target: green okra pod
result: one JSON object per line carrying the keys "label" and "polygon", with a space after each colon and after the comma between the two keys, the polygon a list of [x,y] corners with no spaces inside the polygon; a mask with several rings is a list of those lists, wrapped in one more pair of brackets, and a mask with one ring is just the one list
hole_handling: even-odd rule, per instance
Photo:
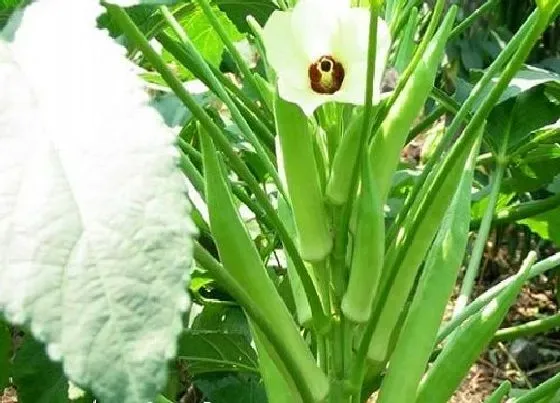
{"label": "green okra pod", "polygon": [[266,387],[266,392],[269,403],[303,403],[302,399],[296,388],[288,371],[276,352],[256,324],[249,320],[248,322],[258,355],[259,367],[262,378]]}
{"label": "green okra pod", "polygon": [[[397,239],[386,252],[383,272],[380,287],[390,287],[386,300],[375,302],[384,305],[371,341],[368,353],[368,358],[373,361],[384,361],[388,353],[391,337],[406,303],[419,267],[435,235],[447,208],[454,194],[463,172],[467,158],[476,139],[472,138],[470,147],[454,161],[453,168],[449,171],[444,184],[440,188],[440,196],[436,203],[433,203],[422,217],[416,217],[413,210],[408,225],[412,226],[415,220],[419,222],[417,231],[409,236],[409,227],[402,228]],[[428,47],[427,55],[436,51],[429,49],[445,41],[452,27],[455,12],[450,11]],[[391,274],[395,275],[393,284],[387,284],[387,279]],[[424,194],[420,194],[414,206],[420,205]],[[404,240],[410,241],[410,246],[404,249]],[[421,70],[420,77],[424,77],[427,71]],[[414,74],[411,78],[412,82],[417,79]],[[433,65],[436,69],[440,59]],[[380,179],[373,170],[376,180]],[[370,158],[384,158],[375,155]],[[419,66],[425,64],[420,61]]]}
{"label": "green okra pod", "polygon": [[286,184],[294,217],[301,255],[303,259],[313,262],[321,261],[331,252],[333,241],[322,190],[320,184],[320,178],[315,158],[313,139],[308,126],[307,118],[299,107],[276,96],[274,104],[277,131],[280,142],[281,160],[279,164],[279,169],[283,169]]}
{"label": "green okra pod", "polygon": [[345,316],[353,322],[364,323],[370,318],[383,264],[385,247],[385,233],[384,210],[377,191],[375,182],[366,160],[362,167],[361,190],[357,205],[357,217],[356,232],[354,237],[351,266],[348,286],[342,301],[341,309]]}
{"label": "green okra pod", "polygon": [[[384,308],[381,312],[368,352],[368,358],[373,361],[382,361],[386,359],[388,354],[392,337],[400,316],[404,309],[419,268],[431,244],[462,177],[466,162],[473,148],[478,148],[478,141],[484,130],[480,129],[478,137],[474,138],[470,148],[455,160],[453,166],[439,190],[439,199],[431,205],[422,216],[418,216],[418,207],[422,201],[423,194],[420,195],[411,212],[411,219],[400,231],[400,236],[387,250],[381,284],[385,286],[391,273],[395,273],[394,280],[384,301],[377,301],[384,304]],[[412,233],[411,228],[417,222],[417,230]]]}
{"label": "green okra pod", "polygon": [[397,168],[401,152],[412,124],[422,109],[429,95],[434,83],[435,77],[444,54],[445,46],[448,37],[452,29],[457,9],[453,6],[447,14],[442,24],[428,45],[424,54],[401,92],[398,96],[373,140],[369,149],[371,156],[370,162],[373,175],[377,180],[381,200],[385,203],[391,184],[393,175]]}
{"label": "green okra pod", "polygon": [[536,260],[536,253],[531,251],[525,261],[520,271],[521,275],[516,278],[506,289],[497,296],[481,311],[474,315],[457,329],[455,333],[445,345],[442,351],[428,371],[419,386],[415,403],[445,403],[451,397],[470,367],[491,340],[520,291],[524,283],[529,277],[530,269]]}
{"label": "green okra pod", "polygon": [[[299,324],[305,327],[310,327],[312,323],[312,312],[304,289],[291,258],[286,255],[287,263],[287,269],[289,281],[293,296],[296,310],[296,316]],[[278,214],[281,220],[285,223],[287,231],[292,237],[296,238],[296,232],[292,214],[287,203],[284,199],[280,198],[278,201]],[[312,270],[309,263],[305,265],[311,278],[313,279]]]}
{"label": "green okra pod", "polygon": [[474,167],[479,147],[474,146],[457,190],[443,220],[441,227],[427,256],[422,274],[395,348],[391,356],[388,369],[378,396],[378,403],[405,402],[413,402],[416,395],[416,391],[436,342],[437,333],[448,301],[453,291],[467,244],[469,232],[471,193]]}
{"label": "green okra pod", "polygon": [[224,266],[252,298],[252,302],[269,318],[269,327],[282,334],[278,339],[282,346],[282,350],[291,353],[282,357],[299,391],[306,400],[320,402],[327,396],[329,387],[327,378],[317,366],[314,358],[301,335],[289,311],[279,295],[262,262],[258,252],[238,212],[233,200],[231,190],[226,181],[217,152],[210,137],[203,131],[201,138],[204,165],[206,197],[209,213],[211,231],[218,249],[220,258]]}
{"label": "green okra pod", "polygon": [[350,194],[351,179],[355,164],[358,158],[360,144],[363,125],[363,113],[361,113],[353,119],[346,130],[335,153],[329,178],[326,189],[326,196],[329,201],[336,205],[340,205],[346,202]]}

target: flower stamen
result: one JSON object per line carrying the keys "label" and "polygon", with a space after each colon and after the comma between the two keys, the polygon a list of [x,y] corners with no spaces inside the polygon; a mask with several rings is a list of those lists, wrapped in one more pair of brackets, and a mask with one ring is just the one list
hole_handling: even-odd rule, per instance
{"label": "flower stamen", "polygon": [[344,69],[341,63],[337,62],[332,56],[325,55],[320,57],[318,60],[309,66],[308,73],[312,90],[319,94],[333,94],[341,88],[344,79],[345,73]]}

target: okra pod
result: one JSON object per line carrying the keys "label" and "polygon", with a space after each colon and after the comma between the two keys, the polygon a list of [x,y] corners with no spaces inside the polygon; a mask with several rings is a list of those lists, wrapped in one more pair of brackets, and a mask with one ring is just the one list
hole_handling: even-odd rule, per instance
{"label": "okra pod", "polygon": [[[291,288],[296,310],[296,316],[300,325],[309,328],[312,323],[312,312],[303,286],[292,261],[290,257],[286,255],[287,263],[287,270],[289,279],[289,283]],[[284,199],[280,198],[278,201],[278,214],[280,218],[285,224],[289,235],[296,239],[296,232],[292,214],[287,203]],[[306,262],[305,267],[313,280],[312,269]]]}
{"label": "okra pod", "polygon": [[278,168],[283,170],[295,222],[302,259],[313,262],[321,261],[330,253],[333,243],[331,232],[322,190],[320,184],[319,174],[315,158],[312,135],[309,130],[307,118],[299,107],[282,99],[276,94],[274,108],[277,132],[280,140],[281,163]]}
{"label": "okra pod", "polygon": [[[477,148],[478,141],[484,130],[480,130],[478,136],[472,140],[471,146],[461,155],[457,158],[439,190],[439,199],[430,205],[426,212],[420,217],[417,210],[427,189],[420,194],[411,211],[411,216],[406,226],[401,229],[399,238],[387,250],[381,282],[383,286],[387,286],[388,278],[392,272],[396,274],[386,299],[378,302],[384,304],[368,353],[368,358],[373,361],[384,361],[387,357],[392,336],[414,283],[419,268],[431,244],[461,179],[467,159],[472,148]],[[417,222],[417,229],[411,234],[411,229]]]}
{"label": "okra pod", "polygon": [[268,403],[303,403],[302,399],[296,388],[290,375],[287,369],[262,332],[255,323],[250,320],[248,322],[258,355],[259,367],[261,375],[265,385]]}
{"label": "okra pod", "polygon": [[416,395],[417,388],[425,369],[436,341],[437,334],[448,300],[452,293],[455,285],[457,274],[462,262],[469,235],[471,192],[474,168],[479,146],[473,148],[459,186],[447,211],[435,240],[426,259],[422,275],[404,323],[394,351],[390,359],[388,370],[379,392],[378,403],[405,402],[413,402]]}
{"label": "okra pod", "polygon": [[384,259],[385,237],[384,210],[377,191],[375,181],[367,164],[367,157],[362,166],[362,174],[361,189],[357,207],[357,226],[353,244],[352,259],[348,286],[342,301],[341,310],[347,318],[354,322],[361,323],[367,322],[371,315],[373,304],[380,278]]}
{"label": "okra pod", "polygon": [[203,131],[201,138],[203,153],[206,193],[211,229],[223,265],[251,296],[254,303],[269,319],[269,326],[282,334],[278,339],[283,351],[291,351],[286,357],[282,356],[302,397],[311,401],[321,402],[327,395],[329,387],[327,378],[317,366],[314,358],[302,337],[291,315],[267,273],[256,248],[235,206],[230,189],[225,179],[217,152],[210,137]]}
{"label": "okra pod", "polygon": [[402,91],[398,96],[369,147],[371,167],[373,174],[377,181],[381,200],[385,203],[391,184],[393,175],[396,170],[399,161],[400,155],[410,129],[415,119],[421,110],[432,89],[438,68],[443,57],[446,42],[453,26],[457,9],[453,6],[447,14],[441,26],[428,45],[424,54]]}
{"label": "okra pod", "polygon": [[[465,163],[476,138],[472,138],[470,147],[454,161],[454,164],[440,190],[440,197],[437,202],[432,204],[422,217],[417,217],[413,208],[408,224],[413,225],[415,220],[420,222],[417,230],[413,235],[412,241],[409,247],[402,249],[403,243],[409,235],[406,227],[401,230],[396,242],[391,245],[386,253],[380,287],[391,287],[386,299],[375,303],[384,305],[371,341],[368,353],[368,358],[373,361],[384,361],[387,355],[392,335],[407,300],[419,267],[435,235],[447,208],[456,190],[464,169]],[[437,53],[433,48],[439,46],[448,36],[453,24],[455,11],[450,11],[428,47],[427,55]],[[419,206],[425,193],[420,193],[414,206]],[[396,273],[393,284],[387,284],[387,278]],[[434,69],[439,63],[439,59],[435,60],[427,58],[434,63]],[[425,70],[421,69],[420,78],[427,74]],[[416,73],[411,77],[411,81],[417,81]],[[373,173],[377,181],[379,179],[374,170]],[[427,63],[419,62],[419,67]]]}
{"label": "okra pod", "polygon": [[500,325],[530,274],[530,269],[536,260],[536,253],[532,251],[525,260],[520,271],[521,275],[505,290],[497,296],[481,311],[476,314],[458,328],[455,333],[447,343],[434,363],[430,368],[419,386],[415,403],[446,403],[451,396],[472,364],[492,339],[493,335]]}
{"label": "okra pod", "polygon": [[335,205],[342,205],[348,199],[350,192],[351,180],[354,166],[358,158],[358,154],[363,126],[363,112],[352,120],[345,132],[335,153],[330,175],[326,189],[326,195],[328,200]]}

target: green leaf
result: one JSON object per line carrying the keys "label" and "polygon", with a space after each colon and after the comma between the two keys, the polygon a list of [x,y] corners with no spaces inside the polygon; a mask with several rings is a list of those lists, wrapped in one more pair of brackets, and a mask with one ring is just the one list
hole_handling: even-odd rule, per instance
{"label": "green leaf", "polygon": [[139,5],[168,5],[173,4],[179,2],[179,0],[105,0],[106,3],[117,5],[123,7],[127,7]]}
{"label": "green leaf", "polygon": [[506,193],[515,192],[520,193],[534,191],[553,181],[556,175],[560,174],[560,165],[557,159],[549,159],[540,161],[524,163],[510,168],[511,177],[504,180],[502,186],[502,192]]}
{"label": "green leaf", "polygon": [[[538,86],[543,85],[549,86],[556,89],[560,88],[560,75],[550,71],[532,66],[527,65],[518,71],[502,95],[497,103],[498,104],[515,97]],[[455,98],[462,103],[473,89],[474,85],[463,80],[459,79],[457,84],[458,88]],[[478,99],[474,104],[472,110],[475,111],[483,100],[493,88],[499,78],[494,78],[491,83],[483,91]]]}
{"label": "green leaf", "polygon": [[500,104],[493,110],[488,119],[487,124],[487,128],[485,140],[489,143],[495,153],[499,153],[504,142],[508,150],[508,154],[513,152],[521,146],[525,145],[535,130],[553,123],[557,120],[559,115],[558,106],[550,102],[546,96],[543,87],[538,87],[522,93],[518,96]]}
{"label": "green leaf", "polygon": [[260,377],[248,374],[235,374],[227,376],[216,374],[210,374],[201,378],[195,379],[194,383],[204,394],[207,401],[214,403],[267,403],[265,391]]}
{"label": "green leaf", "polygon": [[68,382],[63,373],[61,363],[54,363],[48,358],[43,345],[30,336],[26,336],[23,345],[17,352],[15,356],[13,368],[13,375],[14,383],[17,389],[18,402],[25,403],[62,403],[68,401]]}
{"label": "green leaf", "polygon": [[274,1],[270,0],[215,0],[214,3],[217,4],[220,9],[226,13],[229,18],[241,32],[250,32],[249,27],[246,21],[247,16],[252,15],[262,26],[266,22],[269,16],[277,7]]}
{"label": "green leaf", "polygon": [[[196,48],[207,62],[216,67],[219,67],[224,49],[224,46],[219,36],[209,23],[202,10],[198,7],[193,7],[192,11],[181,16],[178,21],[184,29]],[[223,26],[231,40],[235,42],[241,40],[243,37],[226,15],[214,6],[214,12],[220,23]],[[194,79],[194,75],[180,64],[175,63],[179,76],[184,80]],[[165,33],[174,39],[179,40],[172,29],[169,27],[165,29]],[[166,61],[172,62],[173,58],[165,49],[162,55]]]}
{"label": "green leaf", "polygon": [[[182,329],[182,315],[188,304],[186,289],[191,262],[193,226],[188,215],[190,207],[185,197],[186,185],[177,165],[177,152],[174,147],[175,136],[148,102],[143,83],[136,75],[122,48],[97,27],[97,18],[102,10],[96,2],[39,1],[26,8],[13,43],[0,40],[0,161],[0,239],[0,308],[11,323],[29,325],[34,337],[43,342],[51,359],[62,361],[64,371],[73,382],[91,390],[104,403],[133,403],[151,401],[166,381],[166,362],[175,355],[177,337]],[[72,46],[77,41],[88,46]]]}
{"label": "green leaf", "polygon": [[195,330],[204,330],[217,331],[226,333],[243,335],[249,342],[252,338],[244,312],[240,307],[222,304],[207,304],[202,310],[193,320],[191,328]]}
{"label": "green leaf", "polygon": [[194,376],[202,373],[215,372],[253,372],[258,373],[258,362],[256,354],[246,337],[240,334],[211,331],[192,330],[182,335],[179,345],[178,359],[187,361],[189,374]]}
{"label": "green leaf", "polygon": [[558,245],[560,245],[560,208],[557,209],[549,211],[545,213],[537,215],[533,217],[519,221],[522,224],[528,225],[530,229],[544,239],[550,239]]}
{"label": "green leaf", "polygon": [[10,369],[11,365],[12,343],[12,337],[9,328],[7,324],[0,320],[0,391],[4,390],[4,389],[9,383]]}

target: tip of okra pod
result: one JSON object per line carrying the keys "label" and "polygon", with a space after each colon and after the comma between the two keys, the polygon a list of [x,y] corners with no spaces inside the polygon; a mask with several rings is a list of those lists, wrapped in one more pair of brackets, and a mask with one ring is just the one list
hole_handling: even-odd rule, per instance
{"label": "tip of okra pod", "polygon": [[346,202],[348,197],[348,189],[346,188],[344,189],[340,187],[336,180],[331,177],[328,182],[326,188],[325,192],[325,196],[328,202],[336,206],[340,206]]}
{"label": "tip of okra pod", "polygon": [[347,293],[346,292],[342,300],[341,307],[342,312],[347,319],[354,323],[360,324],[367,323],[371,315],[372,311],[371,306],[367,306],[364,304],[358,304],[355,298]]}
{"label": "tip of okra pod", "polygon": [[306,237],[304,238],[300,236],[299,248],[302,259],[309,262],[314,263],[322,262],[331,252],[333,245],[332,235],[329,232],[324,234],[318,234],[314,237]]}

